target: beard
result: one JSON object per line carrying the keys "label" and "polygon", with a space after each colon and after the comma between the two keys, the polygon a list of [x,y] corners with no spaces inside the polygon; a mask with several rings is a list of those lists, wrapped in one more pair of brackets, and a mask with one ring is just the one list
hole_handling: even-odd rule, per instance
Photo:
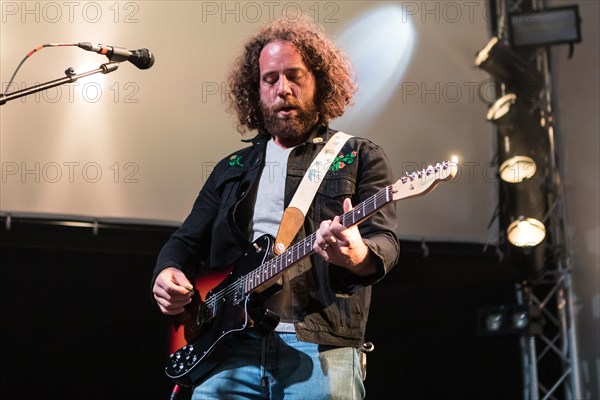
{"label": "beard", "polygon": [[[283,144],[290,146],[296,145],[303,140],[308,131],[316,124],[318,113],[313,99],[304,105],[294,98],[286,98],[282,103],[272,108],[262,104],[261,105],[265,129],[270,134],[275,137]],[[283,108],[291,108],[296,111],[296,115],[280,116],[277,112]]]}

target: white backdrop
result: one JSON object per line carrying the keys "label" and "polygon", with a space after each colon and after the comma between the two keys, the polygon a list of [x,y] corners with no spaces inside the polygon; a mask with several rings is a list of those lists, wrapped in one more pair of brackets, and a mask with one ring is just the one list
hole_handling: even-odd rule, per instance
{"label": "white backdrop", "polygon": [[[60,42],[96,42],[133,49],[148,47],[156,56],[155,66],[145,71],[125,62],[112,74],[98,75],[12,101],[0,107],[0,153],[2,168],[0,210],[4,213],[35,213],[178,222],[184,219],[214,163],[243,145],[223,101],[226,70],[247,37],[265,22],[281,16],[292,19],[300,12],[324,26],[355,63],[360,90],[355,106],[332,127],[371,139],[384,147],[393,162],[396,179],[405,173],[458,155],[460,168],[459,177],[424,196],[398,203],[400,237],[479,242],[495,242],[496,228],[487,229],[496,204],[496,183],[491,162],[494,144],[491,126],[485,120],[487,104],[495,99],[489,76],[474,67],[474,55],[488,42],[488,9],[484,2],[377,2],[373,1],[239,2],[154,1],[122,2],[2,2],[0,79],[3,91],[21,58],[40,44]],[[81,74],[107,61],[103,56],[74,47],[44,48],[25,62],[9,92],[62,77],[69,66]]]}

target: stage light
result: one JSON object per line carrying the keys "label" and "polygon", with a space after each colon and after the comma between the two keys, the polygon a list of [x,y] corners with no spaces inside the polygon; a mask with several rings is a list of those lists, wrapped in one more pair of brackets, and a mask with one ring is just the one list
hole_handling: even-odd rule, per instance
{"label": "stage light", "polygon": [[571,44],[581,42],[581,32],[580,25],[581,21],[577,4],[572,6],[560,7],[526,12],[514,13],[510,14],[510,21],[509,26],[511,45],[516,47],[541,46],[563,44]]}
{"label": "stage light", "polygon": [[518,304],[511,304],[507,305],[502,305],[480,308],[477,309],[477,330],[478,336],[484,336],[513,335],[517,334],[526,335],[539,334],[541,331],[541,314],[538,307],[534,305]]}
{"label": "stage light", "polygon": [[498,149],[499,163],[499,174],[501,179],[506,182],[513,183],[521,182],[527,179],[532,179],[538,170],[545,165],[548,151],[547,140],[544,130],[521,102],[517,101],[517,94],[509,93],[497,100],[488,110],[487,119],[497,125],[499,137]]}
{"label": "stage light", "polygon": [[502,83],[506,84],[508,90],[518,92],[528,97],[535,98],[536,94],[544,87],[544,80],[542,74],[536,69],[535,65],[506,45],[497,37],[493,37],[482,50],[477,53],[475,60],[475,65],[488,73],[497,80]]}
{"label": "stage light", "polygon": [[495,312],[486,316],[485,321],[485,327],[488,331],[492,332],[496,332],[500,330],[503,326],[503,317],[501,313]]}
{"label": "stage light", "polygon": [[515,155],[503,161],[499,168],[499,171],[501,179],[507,182],[516,183],[521,182],[522,180],[531,178],[537,170],[535,161],[531,157],[525,156]]}
{"label": "stage light", "polygon": [[507,228],[507,238],[510,243],[518,247],[531,247],[536,246],[542,242],[546,235],[546,228],[542,222],[534,218],[520,216],[517,220],[513,221]]}
{"label": "stage light", "polygon": [[544,179],[529,179],[519,183],[500,182],[500,226],[508,245],[505,249],[504,263],[519,275],[521,279],[528,279],[535,278],[541,275],[545,269],[546,261],[546,248],[545,244],[547,234],[545,225],[545,220],[548,208],[548,201],[547,184]]}
{"label": "stage light", "polygon": [[529,317],[526,311],[524,310],[516,310],[511,316],[511,324],[515,329],[519,329],[520,330],[525,329],[529,323]]}
{"label": "stage light", "polygon": [[501,225],[506,231],[507,240],[514,246],[523,248],[536,246],[542,242],[546,235],[546,229],[544,225],[546,215],[548,208],[548,201],[547,184],[543,178],[526,180],[519,183],[510,183],[502,182],[500,186],[500,193],[502,202],[501,211]]}

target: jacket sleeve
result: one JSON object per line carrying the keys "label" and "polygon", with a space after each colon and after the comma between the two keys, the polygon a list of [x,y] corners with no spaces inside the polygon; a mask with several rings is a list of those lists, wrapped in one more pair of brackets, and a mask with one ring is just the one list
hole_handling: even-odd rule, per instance
{"label": "jacket sleeve", "polygon": [[[369,218],[359,225],[359,230],[365,243],[377,258],[377,272],[373,275],[362,277],[354,274],[344,268],[331,265],[340,279],[340,287],[336,288],[337,295],[351,295],[364,286],[370,285],[382,279],[398,262],[399,254],[399,242],[397,236],[397,225],[396,206],[394,200],[382,207]],[[353,206],[359,204],[394,182],[393,175],[387,156],[382,148],[372,142],[368,143],[361,147],[357,174],[356,191],[352,199]]]}
{"label": "jacket sleeve", "polygon": [[175,267],[181,270],[189,277],[193,276],[208,256],[211,243],[212,226],[219,210],[220,198],[215,186],[217,167],[203,186],[196,200],[190,213],[178,230],[174,232],[162,248],[158,256],[152,279],[152,285],[160,272],[168,267]]}

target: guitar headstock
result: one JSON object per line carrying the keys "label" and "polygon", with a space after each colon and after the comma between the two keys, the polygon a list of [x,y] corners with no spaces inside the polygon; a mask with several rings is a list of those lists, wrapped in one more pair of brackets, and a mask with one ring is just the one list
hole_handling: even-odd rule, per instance
{"label": "guitar headstock", "polygon": [[398,200],[413,197],[427,193],[435,188],[438,183],[452,179],[456,176],[458,169],[457,162],[453,161],[444,161],[435,165],[419,171],[411,173],[401,178],[392,185],[393,200]]}

